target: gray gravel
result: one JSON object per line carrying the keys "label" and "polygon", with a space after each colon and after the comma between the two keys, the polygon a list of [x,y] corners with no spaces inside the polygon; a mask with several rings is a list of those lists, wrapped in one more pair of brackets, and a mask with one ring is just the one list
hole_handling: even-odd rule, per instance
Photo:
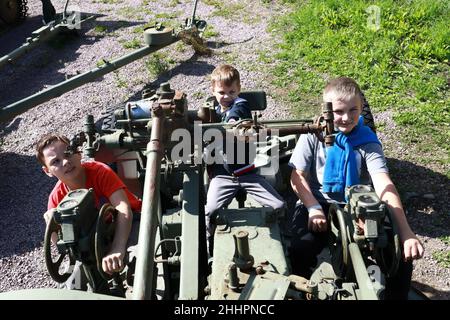
{"label": "gray gravel", "polygon": [[[289,107],[270,97],[271,88],[267,73],[267,66],[258,64],[258,52],[262,50],[273,54],[273,43],[279,41],[266,32],[267,20],[285,12],[286,8],[275,1],[265,5],[260,1],[241,0],[228,3],[244,3],[244,9],[236,13],[233,20],[216,15],[214,7],[199,3],[197,13],[198,17],[207,21],[217,35],[208,39],[209,46],[215,49],[211,57],[196,56],[190,46],[175,44],[161,51],[166,59],[173,62],[167,72],[156,78],[146,71],[145,58],[128,65],[95,81],[38,106],[8,122],[0,124],[0,191],[2,198],[0,208],[0,292],[30,288],[49,288],[57,286],[48,276],[43,258],[42,249],[45,228],[42,214],[45,210],[48,195],[56,181],[43,174],[34,157],[34,145],[42,134],[49,132],[57,132],[71,136],[81,130],[86,112],[99,119],[102,111],[108,106],[118,104],[129,99],[137,99],[147,83],[156,86],[169,79],[173,88],[187,93],[190,108],[198,108],[203,102],[209,90],[208,76],[216,65],[224,62],[233,63],[241,72],[243,90],[262,89],[268,93],[268,107],[264,114],[264,118],[281,119],[290,118]],[[133,14],[129,8],[139,8],[142,0],[128,0],[110,4],[99,1],[71,1],[85,12],[100,14],[95,21],[88,22],[83,25],[78,37],[66,41],[62,49],[57,44],[43,45],[17,61],[16,65],[0,68],[0,105],[4,106],[57,83],[72,75],[92,69],[103,58],[111,60],[133,50],[124,48],[124,43],[140,36],[132,30],[154,18],[155,13],[178,13],[178,22],[191,15],[193,1],[178,1],[177,6],[161,8],[156,1],[146,1],[148,12],[137,11]],[[449,269],[442,268],[430,255],[434,250],[449,250],[449,246],[436,238],[439,234],[429,235],[425,232],[420,236],[427,250],[425,258],[415,264],[414,280],[434,299],[450,299]],[[41,1],[30,1],[30,15],[26,23],[0,35],[0,56],[21,44],[30,32],[41,25]],[[63,0],[53,0],[56,10],[61,13]],[[411,219],[419,219],[424,215],[410,214]],[[379,121],[390,119],[389,115],[380,115]],[[420,202],[413,211],[417,212],[424,206]],[[94,27],[99,25],[105,27],[106,32]],[[439,210],[449,209],[445,203]],[[417,220],[414,225],[421,226],[421,220]],[[443,231],[448,233],[444,224]]]}

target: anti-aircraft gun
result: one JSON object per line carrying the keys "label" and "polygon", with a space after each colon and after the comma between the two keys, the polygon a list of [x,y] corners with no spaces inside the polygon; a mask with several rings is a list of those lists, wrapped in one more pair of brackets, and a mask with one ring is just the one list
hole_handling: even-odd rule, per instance
{"label": "anti-aircraft gun", "polygon": [[[348,191],[349,204],[343,209],[331,206],[330,215],[330,244],[332,264],[321,264],[311,278],[306,279],[290,273],[289,261],[285,253],[288,240],[280,229],[281,213],[253,204],[250,199],[233,202],[229,207],[219,210],[212,266],[208,265],[204,219],[205,189],[207,183],[202,155],[205,140],[211,139],[210,129],[236,136],[265,137],[256,141],[257,146],[256,163],[278,191],[287,179],[285,166],[300,133],[314,133],[320,135],[328,145],[333,143],[333,121],[331,104],[325,105],[323,115],[316,120],[259,121],[257,117],[231,124],[214,123],[214,108],[207,104],[199,110],[188,110],[186,95],[164,83],[158,90],[146,93],[144,99],[126,104],[114,112],[113,124],[103,130],[94,124],[93,116],[87,116],[84,131],[72,139],[68,152],[77,152],[79,146],[83,145],[85,157],[111,164],[132,192],[143,198],[135,267],[127,269],[126,279],[133,299],[155,299],[156,287],[164,286],[164,299],[360,299],[377,299],[382,297],[385,276],[395,275],[399,257],[399,244],[394,221],[373,192],[365,186],[357,186]],[[123,297],[121,276],[107,277],[102,273],[100,262],[112,238],[115,210],[109,206],[103,207],[98,214],[92,205],[92,192],[88,190],[77,190],[68,194],[58,207],[53,220],[47,227],[45,239],[46,264],[51,275],[57,282],[65,282],[71,275],[71,269],[66,273],[59,273],[64,256],[69,256],[70,265],[81,260],[84,275],[94,292],[105,293],[106,281],[110,280],[118,295]],[[254,110],[264,109],[266,101],[264,92],[242,93]],[[59,254],[54,262],[51,253],[51,238],[54,233],[58,234],[57,247]],[[157,281],[156,269],[162,269],[163,285]],[[392,232],[385,229],[383,222],[386,216],[390,222]],[[364,218],[365,227],[361,232],[356,221]],[[280,164],[280,170],[270,170],[270,162]],[[87,294],[67,297],[88,299],[91,295]],[[50,298],[51,291],[42,293]]]}
{"label": "anti-aircraft gun", "polygon": [[[74,146],[84,143],[84,152],[87,157],[113,164],[119,174],[134,193],[143,198],[136,263],[132,293],[134,299],[153,299],[157,284],[155,280],[156,265],[161,266],[164,276],[164,299],[194,299],[215,298],[212,292],[211,272],[207,262],[204,219],[205,189],[204,176],[205,169],[202,159],[204,141],[213,128],[217,132],[237,135],[258,136],[264,133],[265,141],[259,141],[259,157],[262,163],[272,157],[274,162],[278,163],[278,155],[286,158],[295,146],[296,134],[310,132],[318,134],[325,132],[326,141],[332,142],[333,135],[331,104],[317,121],[258,121],[257,117],[233,124],[211,123],[215,112],[209,104],[198,110],[188,110],[185,93],[171,89],[169,84],[165,83],[147,98],[136,103],[129,103],[115,111],[115,128],[107,133],[96,130],[92,116],[87,117],[84,133],[76,136]],[[239,208],[242,212],[266,218],[267,223],[276,225],[278,214],[269,212],[264,208],[253,208],[253,214],[245,208]],[[261,92],[243,93],[256,110],[261,102],[265,105],[265,93]],[[245,259],[245,240],[241,239],[244,229],[236,241],[236,259]],[[276,279],[278,272],[270,257],[269,265]],[[282,243],[278,240],[279,256],[283,256]],[[222,264],[214,262],[212,274],[214,278],[214,268]],[[255,268],[246,266],[261,273],[264,268]],[[283,273],[287,275],[287,266]]]}
{"label": "anti-aircraft gun", "polygon": [[[156,288],[164,287],[164,299],[213,299],[241,300],[262,299],[378,299],[383,297],[384,277],[395,274],[400,254],[398,237],[395,224],[386,208],[368,186],[355,186],[348,190],[349,204],[343,209],[332,205],[330,211],[330,243],[331,263],[322,263],[309,280],[290,273],[290,266],[285,254],[289,239],[281,232],[280,224],[283,214],[260,206],[245,197],[235,201],[218,212],[212,265],[208,265],[204,219],[205,194],[208,180],[202,155],[205,144],[217,133],[243,137],[258,137],[255,164],[280,193],[288,178],[286,164],[300,133],[316,133],[330,146],[333,142],[333,123],[331,103],[324,106],[323,115],[314,122],[307,120],[277,121],[259,121],[256,112],[254,118],[231,124],[214,123],[214,108],[208,103],[199,110],[189,110],[185,93],[171,89],[167,82],[157,90],[146,94],[144,99],[126,104],[114,112],[114,123],[103,130],[96,128],[92,116],[87,117],[84,131],[72,139],[74,149],[83,144],[86,157],[111,164],[132,191],[143,199],[135,266],[132,283],[128,283],[134,299],[154,299]],[[265,92],[245,92],[240,95],[246,98],[253,110],[265,109]],[[157,281],[156,269],[163,269],[163,283]],[[97,262],[85,260],[84,264],[96,266],[102,257],[97,254]],[[358,219],[365,222],[364,229],[359,229]],[[279,163],[279,170],[270,167],[270,163]],[[90,239],[98,239],[106,237],[90,235]],[[383,224],[388,217],[389,229]],[[98,245],[90,240],[91,248]]]}

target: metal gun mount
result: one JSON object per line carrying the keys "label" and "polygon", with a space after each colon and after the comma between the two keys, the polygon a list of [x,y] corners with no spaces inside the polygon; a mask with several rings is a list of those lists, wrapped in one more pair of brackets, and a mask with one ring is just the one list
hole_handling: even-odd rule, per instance
{"label": "metal gun mount", "polygon": [[[287,161],[296,143],[299,134],[312,133],[322,136],[329,143],[333,142],[333,129],[332,106],[326,103],[324,113],[318,120],[276,121],[259,121],[257,117],[231,124],[213,123],[212,110],[188,110],[186,94],[171,88],[167,82],[140,101],[128,103],[115,111],[114,127],[104,131],[96,129],[92,115],[87,117],[84,132],[74,137],[72,145],[76,150],[81,143],[89,157],[112,164],[132,192],[143,198],[136,264],[132,286],[132,299],[153,299],[158,286],[156,267],[163,270],[164,299],[382,299],[385,277],[396,273],[399,243],[395,224],[386,208],[378,199],[372,189],[365,186],[356,186],[347,191],[351,202],[343,209],[332,205],[330,209],[330,241],[331,263],[322,263],[309,280],[290,273],[289,263],[285,254],[286,240],[280,229],[280,222],[284,217],[283,213],[262,207],[250,199],[244,199],[243,205],[234,200],[228,207],[219,210],[214,237],[214,250],[212,266],[208,267],[204,221],[204,209],[208,179],[202,157],[205,133],[211,128],[233,136],[266,136],[262,141],[256,141],[258,153],[281,165],[278,171],[261,173],[282,194],[286,188],[285,182],[289,174]],[[172,139],[178,129],[182,129],[187,135],[189,149],[178,148],[179,139]],[[357,228],[357,219],[364,219],[367,225],[362,231]],[[197,129],[202,134],[195,138]],[[273,153],[274,148],[278,148],[280,153]],[[396,239],[391,246],[390,238]],[[385,226],[384,217],[389,225]]]}
{"label": "metal gun mount", "polygon": [[[343,209],[337,206],[330,207],[330,242],[331,263],[322,263],[309,280],[292,274],[285,254],[287,242],[279,226],[285,215],[270,208],[262,207],[250,199],[245,199],[242,203],[235,200],[226,208],[219,209],[214,237],[214,250],[212,266],[208,266],[204,213],[208,177],[201,156],[206,131],[212,128],[234,136],[259,136],[269,132],[263,141],[257,141],[258,153],[280,164],[279,171],[262,173],[278,192],[284,194],[289,173],[287,162],[300,134],[308,132],[324,136],[324,141],[333,142],[333,119],[330,104],[325,105],[324,114],[316,120],[270,121],[258,121],[258,117],[231,124],[213,123],[212,110],[189,110],[185,93],[171,89],[167,82],[158,89],[148,94],[142,101],[128,103],[115,111],[114,125],[106,130],[95,128],[93,116],[87,116],[84,132],[73,137],[71,145],[75,151],[82,144],[87,155],[97,160],[112,164],[129,189],[143,199],[134,280],[130,285],[132,299],[154,299],[157,288],[164,288],[164,299],[382,299],[385,278],[396,274],[400,254],[398,236],[395,223],[385,206],[368,186],[355,186],[348,190],[349,204]],[[65,247],[73,251],[71,229],[52,224],[49,230],[69,233],[63,238]],[[172,139],[179,128],[187,133],[188,149],[176,149],[180,139]],[[162,271],[163,284],[157,281],[156,267]],[[367,224],[365,228],[359,230],[357,220],[364,220]],[[272,153],[274,147],[279,148],[279,153]],[[197,129],[203,134],[195,138]],[[99,266],[94,272],[102,272]],[[65,221],[59,218],[60,226]]]}
{"label": "metal gun mount", "polygon": [[[155,279],[155,263],[163,263],[166,298],[205,299],[208,273],[204,226],[205,182],[203,173],[205,172],[200,150],[204,147],[203,138],[195,139],[196,129],[203,133],[212,128],[233,135],[258,135],[268,131],[267,138],[259,143],[260,152],[266,155],[277,145],[280,149],[279,157],[286,161],[295,144],[297,135],[309,132],[327,136],[333,133],[327,131],[332,125],[332,118],[325,121],[325,116],[321,116],[315,123],[309,120],[295,120],[287,122],[267,121],[258,121],[257,117],[230,125],[213,123],[197,123],[201,118],[202,110],[188,110],[186,95],[180,91],[171,89],[169,83],[163,83],[159,89],[151,93],[144,99],[136,103],[129,103],[115,111],[115,128],[106,132],[96,129],[93,116],[86,116],[85,130],[71,139],[70,150],[77,150],[82,145],[86,156],[108,163],[114,163],[118,173],[132,192],[143,198],[140,226],[139,240],[133,289],[133,299],[151,299],[154,295],[156,284]],[[178,129],[185,129],[189,136],[194,136],[189,144],[192,148],[183,151],[187,154],[181,154],[182,161],[173,158],[171,152],[178,142],[171,139],[173,133]],[[247,270],[254,270],[253,261],[247,259],[245,242],[239,234],[236,240],[237,249],[233,252],[239,271],[242,267],[242,260],[248,266]],[[278,257],[283,257],[282,244],[278,243]],[[274,278],[279,280],[278,269],[272,269]],[[272,173],[270,179],[275,181],[281,173]],[[266,217],[276,217],[275,213],[267,212]],[[263,212],[264,208],[255,208],[256,212]],[[159,243],[155,236],[159,228]],[[277,223],[277,219],[272,218],[270,223]],[[160,253],[155,253],[155,248],[159,249]],[[241,235],[249,231],[242,230]]]}

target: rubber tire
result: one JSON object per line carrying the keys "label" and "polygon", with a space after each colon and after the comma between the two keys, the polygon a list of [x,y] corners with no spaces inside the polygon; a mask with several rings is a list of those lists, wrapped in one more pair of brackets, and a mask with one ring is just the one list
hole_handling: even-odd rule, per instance
{"label": "rubber tire", "polygon": [[368,102],[364,95],[365,94],[362,94],[363,100],[363,104],[361,116],[363,116],[364,120],[364,124],[370,128],[376,133],[376,129],[374,119]]}
{"label": "rubber tire", "polygon": [[116,125],[116,120],[114,115],[114,111],[124,106],[122,105],[124,104],[119,104],[117,105],[113,105],[109,106],[103,111],[102,112],[102,116],[96,124],[97,130],[100,134],[102,134],[106,133],[106,134],[115,132],[117,130]]}

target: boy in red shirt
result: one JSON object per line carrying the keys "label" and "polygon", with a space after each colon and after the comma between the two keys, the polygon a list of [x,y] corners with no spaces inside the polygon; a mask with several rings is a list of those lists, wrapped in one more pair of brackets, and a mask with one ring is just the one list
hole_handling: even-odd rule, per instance
{"label": "boy in red shirt", "polygon": [[51,193],[48,202],[48,210],[44,214],[44,218],[48,224],[53,215],[53,211],[69,191],[82,188],[88,189],[93,187],[95,198],[95,204],[98,209],[103,203],[108,202],[112,204],[118,211],[116,230],[111,248],[108,254],[102,259],[102,267],[104,271],[109,274],[121,271],[124,266],[124,259],[126,252],[126,247],[131,228],[132,216],[132,212],[140,212],[141,208],[142,202],[131,193],[113,170],[103,163],[92,161],[81,163],[81,154],[77,153],[67,153],[67,148],[70,143],[66,136],[54,134],[50,134],[42,137],[37,144],[36,149],[36,156],[38,160],[42,165],[43,170],[49,177],[56,177],[58,181]]}

